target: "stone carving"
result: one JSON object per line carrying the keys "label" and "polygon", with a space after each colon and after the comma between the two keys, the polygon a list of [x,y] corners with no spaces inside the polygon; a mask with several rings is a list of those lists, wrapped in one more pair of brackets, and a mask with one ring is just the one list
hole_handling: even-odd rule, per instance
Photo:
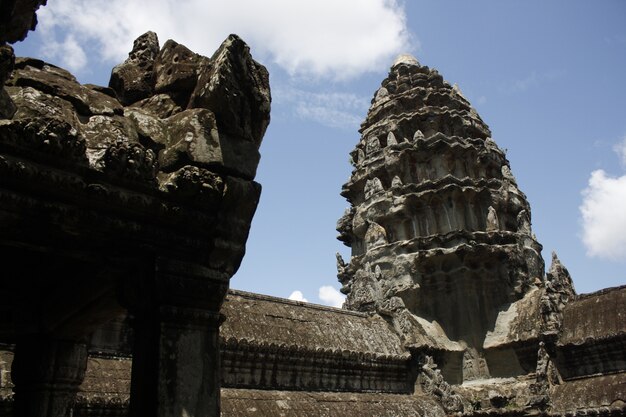
{"label": "stone carving", "polygon": [[364,162],[365,158],[365,154],[363,150],[359,148],[357,151],[358,161],[356,161],[360,164],[362,164]]}
{"label": "stone carving", "polygon": [[463,355],[463,380],[469,381],[470,380],[484,379],[489,377],[489,373],[487,368],[487,364],[485,358],[480,355],[475,349],[467,349]]}
{"label": "stone carving", "polygon": [[542,340],[539,344],[537,355],[537,362],[535,374],[535,382],[532,383],[529,388],[532,395],[529,400],[529,404],[534,407],[544,410],[550,405],[550,388],[561,383],[559,375],[553,360],[548,352],[546,345]]}
{"label": "stone carving", "polygon": [[576,294],[573,285],[570,274],[560,261],[554,251],[552,254],[552,263],[549,271],[546,277],[544,292],[541,298],[542,332],[545,334],[556,334],[560,330],[562,323],[562,310],[567,303],[574,298]]}
{"label": "stone carving", "polygon": [[380,140],[376,137],[372,137],[367,141],[366,146],[366,155],[370,155],[380,150],[381,149]]}
{"label": "stone carving", "polygon": [[135,40],[132,51],[130,52],[127,60],[113,68],[110,80],[109,85],[116,93],[118,98],[123,105],[128,105],[140,100],[152,96],[154,91],[154,62],[159,52],[159,42],[156,33],[152,32],[147,32]]}
{"label": "stone carving", "polygon": [[385,245],[388,243],[386,230],[382,226],[375,222],[370,222],[365,237],[365,241],[368,249],[378,248],[377,247]]}
{"label": "stone carving", "polygon": [[497,213],[493,207],[494,206],[489,206],[486,221],[486,231],[490,232],[499,230],[499,222]]}
{"label": "stone carving", "polygon": [[527,210],[522,210],[518,213],[517,220],[518,228],[518,232],[527,235],[531,236],[532,232],[531,227],[530,218]]}
{"label": "stone carving", "polygon": [[366,181],[364,192],[366,200],[371,198],[376,194],[380,192],[384,191],[384,189],[382,185],[382,183],[379,178],[375,177],[375,178]]}
{"label": "stone carving", "polygon": [[393,132],[389,132],[388,136],[387,137],[387,146],[396,145],[398,144],[398,142]]}
{"label": "stone carving", "polygon": [[337,276],[339,280],[342,284],[344,284],[349,281],[352,277],[351,273],[349,271],[348,266],[343,259],[343,258],[339,252],[336,253],[337,267]]}
{"label": "stone carving", "polygon": [[[194,415],[219,415],[218,334],[221,317],[219,311],[231,277],[241,264],[251,220],[260,196],[260,186],[253,181],[259,159],[258,149],[269,121],[270,99],[268,71],[253,60],[245,43],[235,35],[228,37],[212,58],[200,56],[171,40],[159,49],[156,34],[149,32],[137,39],[128,59],[113,70],[111,88],[80,84],[70,72],[34,58],[14,58],[10,47],[0,46],[0,212],[0,246],[12,248],[3,265],[4,273],[0,288],[7,288],[7,277],[21,276],[10,288],[22,305],[3,307],[0,332],[3,342],[16,343],[13,376],[16,415],[61,417],[71,415],[75,395],[84,377],[87,354],[85,340],[95,327],[120,314],[121,308],[132,312],[135,341],[129,415],[167,415],[175,406]],[[0,37],[5,37],[3,19],[16,2],[1,6]]]}
{"label": "stone carving", "polygon": [[[356,167],[342,191],[354,210],[350,227],[341,219],[340,239],[352,247],[351,259],[344,267],[352,273],[349,283],[341,289],[347,294],[346,308],[371,312],[373,303],[401,335],[406,347],[455,351],[455,361],[442,362],[442,374],[463,380],[462,354],[471,351],[472,357],[467,362],[467,379],[488,378],[503,363],[488,364],[483,343],[500,313],[532,291],[534,280],[542,275],[541,246],[527,234],[526,214],[531,211],[524,195],[516,186],[504,154],[491,138],[491,132],[458,89],[445,82],[437,71],[405,57],[394,64],[381,86],[386,91],[384,100],[373,100],[366,119],[361,126],[361,138],[355,149],[367,149],[367,156]],[[391,133],[395,139],[412,135],[414,139],[385,156],[384,164],[373,152],[377,147],[377,138],[388,136],[387,143],[392,143]],[[375,177],[389,182],[391,192],[376,194]],[[355,293],[356,288],[370,287],[376,280],[381,291],[367,292],[368,297]],[[367,264],[381,267],[377,279],[365,271]],[[521,233],[506,234],[518,225]],[[515,224],[518,212],[520,225]]]}
{"label": "stone carving", "polygon": [[501,169],[501,171],[503,178],[507,180],[512,184],[516,185],[517,184],[516,180],[512,174],[510,169],[507,165],[503,165]]}
{"label": "stone carving", "polygon": [[460,96],[463,100],[468,101],[464,95],[463,94],[459,86],[455,83],[453,86],[453,91],[456,95]]}
{"label": "stone carving", "polygon": [[421,373],[418,379],[423,391],[438,398],[445,410],[450,413],[463,412],[464,406],[461,398],[444,379],[440,371],[431,356],[427,355],[423,355],[421,359]]}
{"label": "stone carving", "polygon": [[356,273],[355,277],[351,284],[350,293],[353,294],[353,299],[346,302],[346,308],[350,309],[350,303],[357,303],[362,310],[371,312],[375,312],[381,296],[380,286],[374,271],[372,271],[371,264],[368,263]]}
{"label": "stone carving", "polygon": [[383,100],[385,98],[389,95],[389,92],[383,87],[382,87],[376,92],[374,100],[377,101]]}

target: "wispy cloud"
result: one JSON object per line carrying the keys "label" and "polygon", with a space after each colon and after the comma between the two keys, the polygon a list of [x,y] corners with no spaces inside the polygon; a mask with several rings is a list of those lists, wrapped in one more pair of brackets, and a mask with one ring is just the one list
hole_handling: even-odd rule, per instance
{"label": "wispy cloud", "polygon": [[620,163],[625,170],[626,168],[626,136],[624,136],[624,137],[621,141],[614,145],[613,149],[617,154],[619,158],[620,162]]}
{"label": "wispy cloud", "polygon": [[524,92],[543,83],[555,80],[563,76],[564,72],[563,70],[548,70],[550,71],[541,72],[533,71],[525,77],[519,79],[513,80],[499,88],[501,92],[511,94]]}
{"label": "wispy cloud", "polygon": [[318,296],[323,303],[332,307],[341,308],[345,300],[345,296],[342,294],[334,287],[329,285],[330,286],[323,286],[319,288]]}
{"label": "wispy cloud", "polygon": [[308,301],[304,296],[302,292],[298,290],[296,290],[292,292],[288,298],[289,300],[305,302],[309,302]]}
{"label": "wispy cloud", "polygon": [[289,87],[290,88],[275,88],[273,93],[275,106],[284,106],[292,111],[294,116],[304,120],[313,121],[329,127],[338,128],[349,130],[356,130],[365,116],[369,103],[368,99],[351,93],[331,92],[311,92]]}
{"label": "wispy cloud", "polygon": [[[252,46],[254,55],[276,64],[292,75],[340,79],[346,79],[386,67],[394,55],[409,48],[413,41],[407,27],[403,6],[398,0],[315,0],[303,1],[281,0],[233,0],[226,2],[199,0],[152,0],[149,8],[143,0],[55,0],[53,5],[40,9],[38,27],[47,43],[43,47],[44,51],[49,45],[62,44],[68,36],[73,37],[84,50],[87,43],[94,47],[102,59],[116,63],[124,59],[131,48],[134,38],[149,30],[155,31],[162,41],[171,38],[202,54],[210,55],[229,33],[237,33]],[[67,57],[61,48],[51,51],[64,65],[68,65]]]}
{"label": "wispy cloud", "polygon": [[615,44],[622,45],[626,45],[626,34],[616,34],[618,35],[607,36],[603,37],[606,44],[611,45]]}
{"label": "wispy cloud", "polygon": [[58,56],[63,56],[66,68],[72,71],[76,71],[85,67],[88,61],[87,56],[83,48],[72,34],[68,34],[61,42],[55,40],[51,40],[42,52],[44,58],[49,59]]}

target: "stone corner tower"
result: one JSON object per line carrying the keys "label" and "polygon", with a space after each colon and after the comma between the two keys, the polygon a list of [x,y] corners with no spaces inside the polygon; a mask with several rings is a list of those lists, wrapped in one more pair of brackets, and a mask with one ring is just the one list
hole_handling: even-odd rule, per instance
{"label": "stone corner tower", "polygon": [[540,253],[542,248],[532,233],[530,207],[525,196],[518,188],[505,154],[491,138],[490,130],[456,85],[452,86],[434,69],[421,65],[413,56],[401,55],[391,67],[389,74],[375,94],[366,119],[361,125],[359,142],[351,153],[354,170],[341,192],[351,205],[338,223],[339,239],[353,249],[349,263],[338,258],[339,279],[347,296],[345,307],[352,310],[375,312],[387,317],[402,336],[406,346],[440,351],[457,352],[462,357],[480,357],[488,333],[494,329],[499,314],[532,290],[544,279],[544,262]]}

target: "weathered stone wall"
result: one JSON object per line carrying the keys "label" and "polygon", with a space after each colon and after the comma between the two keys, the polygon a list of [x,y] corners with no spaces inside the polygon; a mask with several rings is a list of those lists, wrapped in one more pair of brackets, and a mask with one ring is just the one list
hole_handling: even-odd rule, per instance
{"label": "weathered stone wall", "polygon": [[9,46],[0,46],[0,227],[0,249],[7,258],[0,281],[0,297],[9,301],[0,307],[0,342],[15,344],[12,376],[16,415],[25,416],[67,416],[86,371],[88,336],[99,326],[127,310],[133,315],[133,354],[130,415],[179,415],[182,409],[193,415],[219,415],[219,311],[230,279],[241,263],[251,222],[260,194],[260,185],[254,182],[261,141],[269,122],[270,94],[267,70],[251,58],[248,46],[235,35],[228,37],[212,58],[201,56],[170,40],[161,48],[154,33],[148,33],[137,39],[128,59],[114,70],[110,88],[81,84],[67,71],[33,58],[15,58]]}
{"label": "weathered stone wall", "polygon": [[556,364],[562,377],[566,379],[570,379],[593,375],[626,372],[626,315],[623,308],[626,304],[626,287],[621,287],[602,290],[595,293],[580,296],[566,305],[563,311],[563,322],[557,345],[556,356]]}

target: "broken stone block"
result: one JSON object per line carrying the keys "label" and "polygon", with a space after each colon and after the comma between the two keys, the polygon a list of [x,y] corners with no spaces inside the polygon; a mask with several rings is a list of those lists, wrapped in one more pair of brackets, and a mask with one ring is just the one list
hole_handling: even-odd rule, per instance
{"label": "broken stone block", "polygon": [[190,98],[189,108],[203,108],[208,109],[215,113],[220,133],[252,142],[258,147],[269,123],[269,117],[271,98],[269,87],[269,76],[266,69],[252,59],[247,45],[237,35],[230,35],[212,57],[210,66],[203,66],[200,70],[198,82]]}
{"label": "broken stone block", "polygon": [[109,85],[116,93],[120,101],[124,105],[128,105],[152,95],[155,83],[154,66],[154,62],[156,57],[159,52],[159,43],[157,35],[153,32],[146,32],[134,41],[133,48],[124,62],[114,67],[111,74]]}

